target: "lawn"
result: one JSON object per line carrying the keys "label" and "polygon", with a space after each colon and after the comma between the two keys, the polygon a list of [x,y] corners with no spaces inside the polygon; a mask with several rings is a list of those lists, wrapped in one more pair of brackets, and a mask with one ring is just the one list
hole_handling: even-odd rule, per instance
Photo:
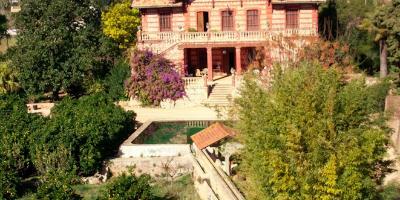
{"label": "lawn", "polygon": [[84,184],[80,184],[82,185],[78,185],[74,186],[75,192],[84,198],[82,199],[89,200],[94,200],[98,198],[101,193],[101,190],[107,185],[105,184],[96,185]]}

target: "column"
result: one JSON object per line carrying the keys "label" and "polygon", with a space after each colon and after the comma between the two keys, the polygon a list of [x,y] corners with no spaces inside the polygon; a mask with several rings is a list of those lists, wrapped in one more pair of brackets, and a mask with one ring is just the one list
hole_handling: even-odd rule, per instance
{"label": "column", "polygon": [[230,155],[228,154],[224,156],[225,158],[225,166],[224,164],[226,174],[229,176],[231,175],[231,171],[230,160]]}
{"label": "column", "polygon": [[312,13],[312,27],[316,32],[317,34],[318,32],[318,28],[319,24],[318,19],[318,7],[316,4],[313,8]]}
{"label": "column", "polygon": [[208,70],[207,68],[208,74],[208,81],[213,81],[213,74],[212,59],[212,49],[213,48],[209,47],[207,49],[207,66]]}
{"label": "column", "polygon": [[236,62],[236,72],[237,74],[241,74],[242,73],[241,58],[241,49],[240,47],[236,47],[236,52],[235,56]]}

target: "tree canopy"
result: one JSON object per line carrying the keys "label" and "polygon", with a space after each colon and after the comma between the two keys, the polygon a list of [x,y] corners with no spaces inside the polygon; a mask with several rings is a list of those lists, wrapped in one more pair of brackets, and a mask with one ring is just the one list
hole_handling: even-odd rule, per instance
{"label": "tree canopy", "polygon": [[63,90],[77,96],[82,95],[89,86],[97,79],[101,78],[107,73],[113,58],[112,54],[115,52],[112,47],[112,43],[107,42],[107,38],[101,33],[101,7],[93,1],[89,0],[76,1],[72,0],[23,0],[21,5],[22,9],[17,16],[16,23],[19,33],[17,37],[17,44],[12,52],[12,64],[17,68],[20,73],[20,82],[23,89],[30,94],[52,92],[54,97],[57,97],[59,91]]}
{"label": "tree canopy", "polygon": [[270,88],[265,88],[252,78],[248,78],[241,93],[241,98],[237,99],[239,123],[238,125],[245,148],[243,152],[243,172],[248,179],[248,199],[376,199],[377,195],[376,188],[382,177],[374,172],[380,167],[384,168],[382,161],[386,148],[388,131],[383,123],[381,112],[383,109],[382,104],[387,93],[388,84],[367,87],[363,80],[357,80],[346,83],[342,82],[340,74],[334,69],[323,69],[317,64],[305,64],[298,68],[288,69],[283,73],[277,68],[274,73],[273,83]]}
{"label": "tree canopy", "polygon": [[103,30],[104,34],[119,43],[119,47],[124,49],[130,47],[133,43],[136,38],[136,33],[140,24],[140,18],[138,9],[131,9],[131,0],[123,0],[122,2],[116,3],[110,7],[107,11],[102,13]]}
{"label": "tree canopy", "polygon": [[99,199],[102,200],[118,200],[122,199],[127,200],[149,200],[156,199],[156,196],[153,194],[152,187],[150,184],[151,179],[149,175],[143,175],[136,177],[133,173],[129,174],[123,173],[121,176],[117,177],[110,182],[106,187]]}
{"label": "tree canopy", "polygon": [[22,177],[27,175],[32,167],[32,165],[29,153],[29,149],[31,142],[31,136],[43,123],[42,118],[36,115],[27,114],[27,110],[23,100],[18,95],[0,95],[0,114],[1,118],[0,123],[0,140],[2,141],[0,144],[0,199],[15,199],[20,191],[21,181]]}
{"label": "tree canopy", "polygon": [[43,169],[48,167],[45,163],[52,159],[41,159],[43,154],[48,155],[54,153],[59,155],[59,151],[65,148],[65,157],[71,159],[65,161],[64,167],[67,172],[76,168],[78,173],[86,175],[91,174],[99,170],[102,165],[102,161],[107,157],[115,154],[123,140],[132,132],[134,123],[134,114],[130,112],[125,112],[122,108],[118,107],[111,101],[100,94],[96,95],[82,97],[77,100],[67,98],[62,101],[52,109],[52,115],[48,122],[35,135],[37,144],[32,149],[31,153],[36,166],[41,165]]}

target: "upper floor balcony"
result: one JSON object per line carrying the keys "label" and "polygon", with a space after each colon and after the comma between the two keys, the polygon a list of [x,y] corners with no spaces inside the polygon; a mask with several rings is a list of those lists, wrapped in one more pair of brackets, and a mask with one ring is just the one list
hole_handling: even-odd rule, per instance
{"label": "upper floor balcony", "polygon": [[271,0],[271,3],[274,4],[297,4],[310,3],[314,3],[318,4],[326,2],[326,0]]}
{"label": "upper floor balcony", "polygon": [[317,36],[317,28],[310,28],[306,29],[287,29],[279,30],[257,31],[232,31],[210,32],[138,32],[138,41],[145,43],[147,42],[152,43],[167,43],[171,44],[182,43],[219,43],[242,42],[262,42],[269,41],[275,37],[284,36],[282,37],[295,36]]}

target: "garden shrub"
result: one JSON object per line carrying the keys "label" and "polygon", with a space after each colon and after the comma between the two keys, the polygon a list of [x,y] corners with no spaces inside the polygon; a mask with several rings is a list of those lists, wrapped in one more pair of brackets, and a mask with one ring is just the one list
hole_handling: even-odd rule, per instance
{"label": "garden shrub", "polygon": [[45,174],[42,178],[42,184],[38,188],[37,192],[35,195],[36,199],[49,200],[78,200],[83,198],[76,194],[72,186],[73,182],[76,178],[75,175],[68,172],[56,170],[51,170]]}
{"label": "garden shrub", "polygon": [[[84,96],[77,100],[66,98],[58,104],[52,110],[52,115],[48,122],[45,126],[35,133],[36,147],[33,147],[31,153],[37,167],[46,168],[46,163],[42,164],[39,155],[48,154],[59,151],[61,147],[65,147],[66,156],[72,158],[66,160],[67,165],[64,169],[71,170],[76,166],[79,174],[87,175],[91,174],[100,169],[103,159],[116,153],[120,144],[132,132],[134,125],[134,114],[130,112],[126,112],[121,108],[117,106],[108,98],[106,98],[102,93],[90,96]],[[45,158],[42,162],[46,162]]]}
{"label": "garden shrub", "polygon": [[110,98],[114,100],[120,100],[124,98],[125,97],[126,99],[126,94],[124,86],[124,82],[129,78],[130,73],[130,69],[129,64],[124,61],[125,60],[121,60],[117,62],[117,63],[111,70],[109,75],[106,78],[104,82],[105,90],[105,91]]}
{"label": "garden shrub", "polygon": [[33,131],[39,128],[43,121],[42,117],[27,113],[27,109],[23,98],[17,95],[0,95],[0,143],[0,199],[13,199],[19,196],[20,193],[21,179],[32,171],[32,166],[29,154],[30,138]]}
{"label": "garden shrub", "polygon": [[175,101],[185,95],[184,83],[178,72],[175,71],[174,66],[170,61],[159,55],[155,55],[146,49],[145,51],[134,51],[131,60],[131,75],[126,84],[129,96],[137,98],[145,105],[159,105],[162,100],[167,100],[167,99]]}
{"label": "garden shrub", "polygon": [[151,179],[149,175],[142,175],[138,177],[134,176],[132,173],[130,174],[123,173],[121,176],[117,177],[110,182],[102,193],[100,200],[118,200],[122,199],[127,200],[147,200],[156,199],[156,196],[153,194],[152,187],[150,184]]}

